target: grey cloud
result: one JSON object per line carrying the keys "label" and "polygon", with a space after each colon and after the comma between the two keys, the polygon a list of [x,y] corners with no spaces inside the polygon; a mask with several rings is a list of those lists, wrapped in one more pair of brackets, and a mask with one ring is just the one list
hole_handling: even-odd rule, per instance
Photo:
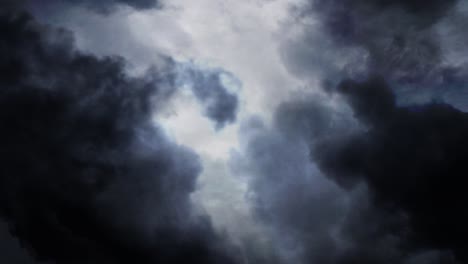
{"label": "grey cloud", "polygon": [[315,147],[314,151],[321,168],[331,177],[340,182],[358,182],[362,180],[369,184],[375,202],[381,207],[407,213],[414,236],[413,241],[431,247],[453,250],[461,262],[466,263],[466,250],[464,240],[466,211],[464,207],[465,193],[462,186],[467,183],[463,176],[466,169],[462,160],[467,156],[466,149],[467,143],[464,136],[468,122],[468,115],[446,104],[436,103],[416,106],[396,107],[394,96],[385,82],[378,79],[372,79],[365,82],[344,81],[338,89],[345,95],[353,109],[354,115],[367,126],[366,130],[344,140],[334,138],[322,142]]}
{"label": "grey cloud", "polygon": [[113,6],[114,5],[119,5],[117,4],[126,5],[138,9],[145,9],[157,7],[159,5],[159,1],[157,0],[108,0],[100,1],[80,0],[65,0],[65,2],[68,2],[74,4],[82,4],[89,7],[98,9],[99,10],[107,10]]}
{"label": "grey cloud", "polygon": [[440,64],[441,57],[439,45],[431,26],[435,23],[455,5],[456,1],[396,1],[392,0],[386,1],[367,1],[363,0],[347,1],[328,1],[312,0],[311,5],[316,15],[320,16],[326,31],[340,44],[362,46],[370,53],[370,70],[385,75],[391,75],[398,80],[411,82],[415,79],[420,79]]}
{"label": "grey cloud", "polygon": [[[280,263],[339,263],[343,264],[360,263],[457,263],[454,254],[458,246],[455,230],[462,231],[463,226],[452,227],[450,248],[431,240],[439,236],[433,230],[449,231],[450,227],[442,222],[432,222],[427,219],[457,219],[456,215],[445,215],[445,211],[431,211],[437,215],[421,217],[416,209],[412,211],[401,205],[395,207],[399,196],[406,192],[396,186],[411,188],[412,179],[419,179],[417,175],[402,174],[400,181],[393,176],[403,172],[391,170],[372,158],[381,156],[376,153],[367,153],[363,144],[373,140],[373,134],[368,134],[365,120],[387,120],[382,115],[389,115],[394,106],[391,93],[377,89],[373,92],[362,93],[364,102],[354,100],[350,103],[353,108],[372,115],[354,115],[343,105],[339,110],[322,98],[310,98],[284,103],[276,113],[271,129],[257,119],[252,121],[243,128],[243,148],[233,161],[234,167],[249,176],[250,196],[257,218],[270,228],[270,235],[275,246],[272,251],[280,254],[274,258]],[[392,200],[381,204],[381,191],[376,189],[373,183],[360,168],[356,160],[369,159],[362,162],[372,168],[373,164],[382,170],[375,173],[376,177],[384,174],[380,187],[393,193]],[[434,195],[423,196],[427,204],[437,204],[437,198],[448,194]],[[383,146],[404,146],[410,143],[393,141],[381,144]],[[396,154],[382,147],[382,155],[398,158],[402,153]],[[425,220],[436,225],[421,233]],[[419,157],[414,154],[408,163],[420,164]],[[431,184],[418,181],[412,190],[416,193],[420,185]],[[389,131],[389,135],[398,135],[402,133]],[[422,149],[422,153],[437,153]],[[455,179],[464,180],[453,173]],[[462,212],[456,209],[451,213]],[[426,168],[429,172],[435,168]],[[360,140],[355,141],[358,134]],[[357,142],[362,145],[352,145]]]}
{"label": "grey cloud", "polygon": [[194,212],[189,200],[202,165],[191,150],[171,142],[152,119],[152,115],[173,93],[174,77],[154,67],[142,77],[130,77],[125,72],[125,61],[118,57],[98,57],[78,51],[74,47],[72,35],[65,30],[40,25],[26,13],[13,11],[0,16],[1,45],[0,68],[4,74],[0,79],[0,105],[1,139],[0,215],[8,224],[11,231],[38,260],[48,260],[60,263],[186,263],[232,263],[231,247],[227,241],[213,230],[209,219]]}
{"label": "grey cloud", "polygon": [[[450,253],[442,250],[432,250],[412,244],[410,225],[405,214],[382,209],[373,202],[372,193],[364,182],[351,189],[342,188],[324,174],[313,160],[309,136],[314,135],[315,140],[319,138],[328,138],[330,132],[334,132],[330,126],[327,131],[321,129],[315,130],[312,126],[320,127],[333,112],[313,98],[309,105],[292,102],[277,112],[275,124],[271,129],[254,120],[243,129],[245,139],[243,152],[233,160],[234,166],[245,174],[250,175],[250,196],[258,220],[268,227],[273,245],[270,256],[278,263],[339,263],[343,264],[360,263],[438,263],[443,259],[447,259],[446,263],[456,263]],[[343,125],[340,129],[347,127]]]}
{"label": "grey cloud", "polygon": [[179,85],[185,85],[191,88],[194,95],[198,100],[203,108],[204,114],[209,118],[215,122],[217,130],[228,124],[235,122],[239,103],[236,94],[230,91],[228,85],[234,85],[236,89],[240,86],[239,82],[232,74],[221,69],[206,68],[204,69],[190,63],[180,63],[177,68],[178,76],[176,77]]}
{"label": "grey cloud", "polygon": [[[407,102],[421,102],[424,96],[426,102],[434,99],[452,102],[463,108],[456,98],[462,96],[466,81],[466,65],[449,58],[450,52],[447,47],[459,47],[465,34],[456,29],[463,28],[466,21],[466,13],[463,9],[460,1],[367,1],[363,0],[335,1],[310,0],[295,11],[297,22],[304,23],[303,32],[292,41],[285,41],[281,47],[284,61],[289,70],[302,76],[313,76],[315,72],[319,72],[319,78],[334,87],[343,77],[363,80],[370,76],[381,75],[392,84],[392,88],[399,95],[397,99]],[[466,53],[466,48],[457,48],[458,57]],[[316,22],[310,23],[311,19]],[[447,32],[451,32],[449,37]]]}
{"label": "grey cloud", "polygon": [[[60,24],[72,28],[74,33],[78,32],[79,40],[82,44],[81,49],[97,56],[110,56],[118,54],[126,59],[131,64],[125,66],[133,72],[141,72],[148,68],[157,68],[166,72],[166,81],[172,82],[172,88],[189,88],[202,109],[202,114],[214,122],[216,129],[220,129],[235,122],[239,108],[239,100],[237,91],[242,85],[235,75],[221,68],[204,66],[191,61],[178,61],[158,51],[135,39],[131,31],[118,15],[109,17],[84,12],[72,13],[74,22],[72,24],[66,21],[71,19],[55,12],[56,17],[52,18],[39,14],[43,21]],[[86,21],[81,21],[82,18],[76,18],[76,16],[90,16]]]}
{"label": "grey cloud", "polygon": [[[319,99],[294,100],[281,105],[277,111],[271,128],[247,129],[258,133],[246,132],[248,145],[244,150],[244,161],[252,177],[252,192],[260,219],[273,226],[273,233],[289,234],[302,251],[295,252],[299,263],[372,263],[463,263],[467,261],[464,241],[466,211],[461,204],[466,200],[462,190],[466,183],[463,177],[466,143],[462,135],[466,129],[466,114],[455,108],[464,109],[466,78],[466,65],[446,60],[447,40],[441,38],[436,29],[460,26],[463,19],[440,23],[458,9],[457,1],[324,1],[316,0],[295,11],[304,27],[296,39],[285,41],[281,47],[284,62],[290,71],[302,77],[312,76],[318,72],[327,95]],[[334,190],[331,196],[316,194],[327,190]],[[314,218],[325,219],[326,224],[322,224]],[[335,215],[327,212],[332,207]],[[315,175],[312,181],[309,175]]]}
{"label": "grey cloud", "polygon": [[75,6],[79,6],[90,9],[99,13],[104,14],[108,14],[114,11],[119,7],[126,6],[136,9],[141,10],[156,8],[161,8],[161,4],[159,0],[102,0],[98,1],[88,0],[44,0],[39,2],[32,0],[21,0],[28,5],[33,7],[42,8],[56,8],[54,7],[66,8]]}
{"label": "grey cloud", "polygon": [[27,264],[39,263],[33,259],[24,248],[22,248],[19,242],[16,238],[11,235],[7,224],[0,220],[0,247],[2,250],[2,254],[0,254],[0,261],[3,263]]}

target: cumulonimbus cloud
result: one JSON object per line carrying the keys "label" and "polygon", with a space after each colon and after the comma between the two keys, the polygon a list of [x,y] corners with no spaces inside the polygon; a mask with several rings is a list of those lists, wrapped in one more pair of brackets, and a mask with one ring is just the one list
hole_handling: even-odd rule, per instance
{"label": "cumulonimbus cloud", "polygon": [[[441,89],[452,90],[455,83],[464,88],[466,81],[466,66],[452,65],[446,61],[440,37],[436,32],[437,24],[457,8],[458,1],[329,1],[311,0],[307,6],[297,10],[299,19],[312,16],[317,20],[319,35],[305,26],[299,38],[281,46],[283,57],[289,70],[302,76],[316,63],[317,54],[331,54],[341,47],[345,56],[331,56],[318,77],[323,79],[324,86],[318,96],[285,102],[275,112],[273,125],[269,126],[257,120],[248,123],[242,133],[245,137],[244,149],[235,159],[235,166],[249,175],[252,201],[258,217],[268,226],[278,251],[283,253],[283,262],[293,259],[294,263],[467,263],[466,245],[463,241],[467,211],[462,206],[466,199],[462,186],[466,185],[464,160],[468,156],[466,139],[468,116],[442,97],[434,97],[436,101],[413,101],[418,94],[431,93],[436,96]],[[350,68],[362,68],[361,62],[366,63],[365,74],[353,75],[346,71]],[[356,54],[346,54],[357,50],[362,54],[364,60],[354,60]],[[304,48],[304,53],[293,49]],[[299,57],[295,54],[312,55]]]}
{"label": "cumulonimbus cloud", "polygon": [[1,44],[0,67],[3,73],[0,82],[1,161],[0,215],[8,224],[11,231],[38,260],[49,260],[59,263],[232,263],[230,247],[225,239],[214,231],[208,217],[195,212],[189,200],[202,165],[193,151],[169,140],[152,118],[153,112],[174,93],[174,79],[172,74],[154,69],[140,77],[129,77],[125,71],[125,61],[118,57],[98,57],[78,51],[74,46],[72,34],[66,30],[47,27],[36,22],[28,13],[11,10],[0,15]]}

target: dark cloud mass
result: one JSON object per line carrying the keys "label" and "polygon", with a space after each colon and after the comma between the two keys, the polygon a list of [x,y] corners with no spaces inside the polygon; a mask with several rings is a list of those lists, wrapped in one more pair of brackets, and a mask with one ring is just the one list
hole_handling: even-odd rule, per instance
{"label": "dark cloud mass", "polygon": [[[235,242],[215,230],[208,216],[192,204],[191,196],[196,189],[196,180],[202,169],[201,159],[189,148],[176,144],[157,123],[158,115],[179,90],[188,88],[201,106],[202,114],[213,121],[217,129],[235,122],[240,102],[234,90],[242,83],[230,73],[219,68],[204,68],[194,63],[180,63],[168,56],[139,76],[127,74],[126,60],[118,56],[105,56],[76,49],[72,32],[37,22],[26,10],[43,16],[69,8],[85,7],[101,17],[124,5],[139,10],[160,7],[161,1],[102,0],[49,0],[40,2],[7,0],[0,4],[0,242],[0,263],[99,264],[113,263],[291,264],[468,264],[468,211],[465,204],[468,168],[468,119],[466,99],[462,97],[468,78],[468,60],[449,60],[450,47],[461,47],[454,42],[467,37],[444,37],[464,30],[454,29],[467,21],[457,0],[309,0],[294,13],[301,24],[279,45],[286,68],[309,84],[318,79],[321,86],[315,93],[300,94],[277,108],[270,123],[254,117],[243,122],[239,134],[239,151],[230,151],[232,173],[246,175],[248,200],[259,228]],[[455,54],[467,54],[462,46]]]}
{"label": "dark cloud mass", "polygon": [[[447,1],[404,1],[388,0],[374,1],[362,0],[334,1],[310,0],[308,5],[298,10],[299,18],[306,18],[313,17],[318,18],[322,35],[314,37],[314,32],[307,28],[298,41],[304,44],[298,45],[293,43],[283,46],[286,62],[291,70],[298,72],[308,68],[317,61],[316,54],[340,54],[327,57],[328,61],[321,62],[326,70],[326,65],[339,64],[341,69],[334,71],[327,70],[322,77],[333,80],[343,78],[343,75],[353,78],[357,77],[349,73],[359,69],[366,68],[367,76],[381,75],[395,84],[391,89],[398,90],[411,90],[412,94],[425,93],[435,94],[448,93],[454,89],[450,84],[452,79],[450,74],[453,70],[466,72],[466,65],[452,64],[445,54],[442,46],[452,41],[441,36],[438,32],[441,28],[449,31],[455,28],[463,27],[463,22],[459,20],[455,22],[440,24],[441,21],[447,21],[446,17],[455,16],[460,2],[455,0]],[[342,51],[348,49],[359,53],[360,61],[349,59]],[[299,58],[293,57],[298,53],[306,56]],[[332,39],[334,44],[323,45]],[[317,48],[321,50],[319,53],[315,52]],[[460,80],[465,83],[465,79]]]}
{"label": "dark cloud mass", "polygon": [[[336,0],[329,1],[321,0],[310,0],[314,9],[324,15],[326,24],[334,33],[338,34],[347,32],[355,35],[348,35],[357,37],[359,33],[366,33],[366,31],[360,31],[372,25],[367,24],[376,16],[383,15],[389,12],[397,12],[401,15],[400,19],[412,19],[412,21],[408,20],[403,22],[417,22],[411,27],[426,27],[436,22],[451,8],[452,8],[458,0],[431,0],[427,1],[417,0],[359,0],[348,0],[344,1]],[[383,26],[382,24],[373,25],[376,29]],[[345,22],[351,22],[347,25]],[[343,31],[345,29],[350,31]],[[379,28],[382,30],[385,28]]]}
{"label": "dark cloud mass", "polygon": [[227,84],[223,83],[223,78],[233,81],[238,81],[231,73],[218,69],[201,69],[195,65],[189,64],[187,65],[181,65],[179,71],[178,82],[181,85],[186,85],[190,87],[194,95],[199,101],[204,110],[204,115],[214,121],[217,129],[223,128],[226,125],[235,122],[239,104],[237,96],[227,89]]}
{"label": "dark cloud mass", "polygon": [[141,10],[155,8],[159,8],[161,5],[158,0],[101,0],[97,1],[89,0],[44,0],[39,3],[34,0],[22,0],[34,5],[38,4],[43,5],[47,5],[80,6],[105,14],[113,11],[120,6],[127,6],[132,8]]}
{"label": "dark cloud mass", "polygon": [[268,126],[255,119],[246,124],[241,133],[244,137],[243,151],[234,159],[234,166],[249,176],[250,194],[257,217],[267,225],[281,263],[362,264],[396,263],[409,264],[444,263],[468,263],[466,244],[468,212],[465,206],[466,166],[467,153],[468,114],[451,104],[455,93],[466,106],[466,97],[462,97],[467,82],[465,64],[451,64],[442,47],[448,43],[436,32],[442,27],[460,27],[462,19],[448,23],[447,17],[456,11],[459,1],[370,1],[364,0],[334,1],[310,0],[307,5],[295,10],[302,27],[299,36],[280,45],[283,59],[288,70],[300,77],[313,76],[322,80],[323,89],[318,96],[301,98],[284,103],[275,112],[272,125]]}
{"label": "dark cloud mass", "polygon": [[[426,58],[424,56],[413,58],[401,58],[395,67],[409,63],[417,64],[417,59],[426,60],[438,55],[437,42],[433,37],[430,28],[436,22],[456,4],[456,0],[442,1],[407,1],[385,0],[372,1],[366,0],[332,1],[312,0],[311,7],[316,14],[321,17],[324,26],[336,40],[344,44],[353,45],[362,45],[369,49],[371,56],[384,56],[388,59],[405,51],[411,51],[404,54],[415,56],[427,51]],[[390,67],[385,61],[374,61],[381,67],[385,66]]]}
{"label": "dark cloud mass", "polygon": [[198,158],[191,150],[171,142],[152,119],[152,113],[173,94],[174,76],[153,68],[143,77],[129,77],[125,72],[125,62],[119,57],[97,57],[75,50],[71,34],[65,30],[51,28],[38,24],[27,13],[12,11],[0,15],[0,67],[2,74],[0,81],[0,137],[1,145],[0,158],[2,165],[0,169],[0,215],[7,223],[13,235],[39,260],[48,260],[59,263],[231,263],[227,242],[212,229],[209,219],[195,212],[190,203],[190,194],[195,190],[195,182],[201,168]]}
{"label": "dark cloud mass", "polygon": [[394,97],[384,82],[376,78],[362,83],[346,81],[341,84],[339,89],[346,95],[352,107],[356,117],[369,128],[345,140],[337,141],[331,139],[320,143],[315,150],[318,162],[325,171],[339,182],[350,182],[350,177],[357,182],[361,179],[368,183],[375,200],[381,206],[401,210],[407,214],[413,231],[420,242],[434,247],[453,249],[465,264],[467,251],[465,238],[468,231],[465,224],[468,216],[468,212],[465,207],[466,195],[464,188],[467,184],[465,160],[468,156],[466,134],[468,130],[468,114],[461,112],[449,105],[441,104],[432,104],[402,108],[396,107]]}
{"label": "dark cloud mass", "polygon": [[152,8],[158,6],[158,0],[109,0],[99,1],[79,0],[65,0],[65,2],[69,2],[75,4],[84,4],[84,5],[97,8],[101,10],[105,10],[109,8],[109,6],[121,4],[122,5],[127,5],[131,7],[139,9],[143,9]]}
{"label": "dark cloud mass", "polygon": [[0,247],[2,250],[0,256],[0,261],[3,263],[11,263],[26,264],[30,264],[37,263],[33,258],[33,257],[27,254],[20,244],[19,241],[12,236],[8,229],[8,225],[2,221],[0,223]]}
{"label": "dark cloud mass", "polygon": [[275,242],[280,256],[286,256],[280,263],[390,263],[466,263],[466,217],[464,185],[466,185],[464,161],[468,155],[465,136],[468,128],[468,115],[448,105],[434,104],[398,108],[393,94],[382,79],[376,78],[365,82],[345,81],[338,88],[352,108],[351,112],[344,106],[337,110],[326,102],[333,98],[302,99],[283,104],[276,113],[273,125],[270,129],[257,120],[252,121],[244,128],[245,144],[242,154],[235,161],[235,165],[249,175],[251,196],[257,217],[270,227],[270,235]]}

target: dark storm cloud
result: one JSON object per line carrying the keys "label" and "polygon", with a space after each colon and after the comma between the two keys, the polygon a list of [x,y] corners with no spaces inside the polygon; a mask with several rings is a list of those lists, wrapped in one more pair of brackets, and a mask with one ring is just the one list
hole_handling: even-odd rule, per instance
{"label": "dark storm cloud", "polygon": [[[229,91],[227,82],[238,82],[236,78],[230,73],[219,69],[203,69],[190,63],[185,65],[181,64],[177,71],[179,73],[178,82],[181,85],[186,85],[191,88],[194,95],[198,100],[203,108],[204,115],[214,121],[217,129],[223,128],[226,125],[235,122],[239,104],[237,96],[233,93]],[[231,85],[237,86],[237,84],[232,83]]]}
{"label": "dark storm cloud", "polygon": [[[255,214],[270,230],[268,234],[273,244],[272,254],[277,259],[276,263],[316,263],[327,263],[336,254],[333,245],[333,240],[329,231],[338,223],[343,212],[344,204],[343,197],[338,187],[330,181],[320,176],[309,159],[307,146],[295,139],[268,129],[258,120],[252,120],[244,129],[244,140],[245,145],[242,154],[235,161],[235,166],[242,169],[242,173],[249,175],[249,191]],[[305,255],[309,255],[311,262],[305,262]]]}
{"label": "dark storm cloud", "polygon": [[[459,1],[399,1],[391,0],[373,1],[361,0],[337,1],[310,0],[306,6],[297,10],[299,19],[304,20],[312,18],[317,19],[319,23],[304,25],[304,33],[296,40],[282,44],[282,52],[285,63],[292,72],[303,75],[307,73],[307,69],[322,68],[321,78],[334,80],[346,77],[356,78],[356,71],[362,76],[364,68],[367,76],[374,75],[381,75],[396,85],[391,88],[398,90],[410,91],[414,94],[423,92],[437,96],[441,94],[442,87],[446,87],[444,93],[450,93],[457,89],[450,85],[448,73],[455,69],[466,72],[466,66],[454,63],[447,59],[446,49],[441,48],[451,41],[459,42],[459,37],[446,38],[439,34],[438,30],[454,32],[454,28],[463,28],[466,21],[466,15],[457,15],[458,19],[446,19],[459,13]],[[336,69],[330,70],[330,65],[335,65]],[[465,78],[460,81],[465,82]]]}
{"label": "dark storm cloud", "polygon": [[[468,212],[464,206],[467,168],[463,163],[468,156],[466,135],[468,131],[468,115],[460,110],[466,103],[466,97],[462,96],[467,83],[466,64],[446,60],[446,41],[436,32],[442,27],[448,32],[466,22],[466,16],[453,21],[446,18],[456,10],[458,1],[376,1],[356,0],[340,1],[310,0],[306,8],[297,10],[300,27],[297,34],[281,43],[281,54],[287,68],[293,73],[305,79],[321,80],[325,91],[317,98],[304,98],[283,103],[274,114],[273,124],[269,127],[258,120],[251,121],[241,132],[244,147],[234,160],[234,167],[249,176],[249,189],[256,216],[267,225],[282,263],[323,263],[327,264],[382,263],[422,264],[427,263],[467,263],[466,225]],[[466,49],[460,49],[460,54],[466,54]]]}
{"label": "dark storm cloud", "polygon": [[113,7],[111,6],[118,5],[125,5],[138,9],[147,9],[157,7],[159,6],[159,1],[157,0],[103,0],[99,1],[85,0],[66,0],[63,2],[66,2],[74,4],[82,4],[89,7],[98,9],[99,10],[108,10]]}
{"label": "dark storm cloud", "polygon": [[0,262],[3,263],[31,264],[38,263],[27,253],[26,249],[22,248],[18,240],[12,236],[8,229],[8,225],[2,221],[0,221],[0,247],[2,250],[0,256]]}
{"label": "dark storm cloud", "polygon": [[468,142],[465,135],[468,131],[468,114],[461,112],[449,105],[436,103],[402,108],[396,107],[394,97],[384,81],[377,79],[372,79],[362,83],[344,81],[338,89],[347,97],[357,119],[367,126],[367,130],[341,141],[333,139],[322,142],[316,146],[315,152],[319,164],[328,175],[340,182],[346,182],[363,180],[368,183],[375,200],[380,206],[403,211],[408,215],[412,230],[415,232],[415,239],[426,245],[454,250],[461,261],[466,262],[466,243],[468,212],[465,206],[466,194],[464,187],[467,183],[466,177],[467,169],[465,161],[468,156]]}
{"label": "dark storm cloud", "polygon": [[12,233],[38,260],[52,260],[59,263],[230,263],[226,241],[214,231],[207,217],[198,215],[191,207],[190,194],[195,190],[195,182],[201,168],[198,158],[191,150],[171,142],[151,119],[152,115],[173,93],[174,79],[173,72],[154,68],[142,77],[129,77],[125,72],[125,62],[120,57],[96,57],[76,50],[70,33],[65,30],[48,28],[37,23],[27,13],[12,12],[0,15],[0,67],[2,74],[0,81],[0,139],[1,143],[0,158],[0,216],[7,222]]}
{"label": "dark storm cloud", "polygon": [[[247,144],[238,162],[251,176],[251,191],[257,214],[263,221],[272,227],[272,234],[287,241],[278,247],[297,257],[297,263],[467,263],[465,236],[468,212],[463,205],[466,199],[464,190],[466,169],[463,162],[468,156],[468,143],[464,136],[468,131],[468,115],[460,111],[466,103],[466,97],[461,96],[468,80],[464,63],[451,64],[446,58],[447,39],[441,39],[436,30],[453,31],[450,27],[459,27],[463,18],[451,20],[446,18],[457,8],[458,1],[367,1],[363,0],[333,1],[311,0],[305,9],[296,10],[302,23],[299,37],[281,44],[283,59],[289,70],[300,77],[322,79],[326,93],[317,99],[294,100],[283,104],[277,109],[272,127],[252,126],[241,133],[247,137]],[[457,108],[442,102],[452,102]]]}
{"label": "dark storm cloud", "polygon": [[[387,13],[394,13],[400,15],[400,19],[409,26],[421,29],[428,27],[439,20],[448,10],[454,6],[457,0],[431,0],[427,1],[415,0],[378,0],[374,1],[370,0],[349,0],[345,1],[335,0],[330,1],[320,0],[310,0],[311,5],[310,8],[319,15],[323,17],[325,25],[335,36],[343,40],[356,41],[362,40],[367,37],[372,37],[371,33],[380,33],[378,31],[383,31],[385,26],[391,25],[391,21],[383,20],[386,24],[377,24],[371,25],[370,22],[375,22],[375,16],[389,15]],[[395,23],[401,23],[398,21],[392,21]],[[311,10],[305,11],[310,12]]]}
{"label": "dark storm cloud", "polygon": [[438,40],[431,28],[457,1],[453,0],[447,1],[398,1],[392,0],[370,1],[366,0],[330,1],[312,0],[312,7],[320,18],[325,28],[340,45],[346,45],[361,46],[368,50],[370,57],[369,68],[373,71],[386,75],[391,75],[398,80],[410,82],[423,78],[441,63],[441,55]]}
{"label": "dark storm cloud", "polygon": [[[320,263],[324,264],[385,263],[457,263],[448,247],[418,241],[419,230],[415,229],[411,218],[404,209],[376,204],[374,189],[370,183],[361,179],[337,179],[328,167],[324,166],[324,155],[333,162],[335,153],[324,152],[342,145],[364,129],[362,125],[356,122],[346,109],[336,111],[322,98],[312,99],[308,98],[283,104],[278,110],[272,127],[268,128],[258,120],[253,120],[243,128],[244,146],[242,152],[234,160],[234,166],[244,174],[249,175],[249,193],[257,217],[268,227],[270,238],[273,242],[274,259],[279,263]],[[361,154],[358,148],[349,154],[351,159]],[[353,168],[345,168],[344,172],[354,173]],[[429,204],[431,198],[425,197]],[[401,190],[395,190],[396,194]]]}
{"label": "dark storm cloud", "polygon": [[155,8],[160,8],[161,4],[159,0],[101,0],[97,1],[91,0],[44,0],[39,2],[34,0],[22,0],[22,1],[34,6],[42,7],[43,8],[49,6],[59,6],[63,7],[72,6],[79,6],[91,9],[100,13],[106,14],[111,12],[115,10],[119,7],[126,6],[136,9],[141,10]]}
{"label": "dark storm cloud", "polygon": [[[144,68],[153,63],[165,63],[166,71],[170,71],[174,82],[173,86],[187,86],[192,90],[193,94],[202,108],[203,114],[215,123],[216,129],[221,129],[227,125],[236,121],[239,104],[238,95],[227,86],[235,86],[236,89],[241,85],[239,80],[231,73],[219,68],[207,67],[203,67],[192,62],[182,62],[176,61],[169,56],[161,54],[156,54],[154,50],[149,49],[146,45],[133,41],[131,36],[124,36],[132,32],[125,32],[125,29],[117,29],[124,26],[120,24],[114,25],[107,27],[103,26],[103,29],[92,32],[91,36],[96,41],[88,48],[90,53],[101,55],[112,55],[113,48],[118,47],[117,52],[134,63]],[[31,9],[33,13],[41,17],[45,21],[49,21],[48,18],[62,12],[68,7],[62,4],[69,4],[68,8],[72,7],[78,4],[88,5],[105,14],[114,11],[115,7],[120,4],[127,4],[134,7],[148,8],[157,6],[158,1],[152,0],[143,0],[137,1],[121,0],[117,1],[113,0],[99,1],[73,0],[47,0],[46,4],[35,1],[19,3],[11,2],[10,6],[21,8]],[[99,25],[87,25],[96,29]],[[118,45],[108,41],[121,43],[122,47]],[[123,37],[115,38],[123,32]],[[130,49],[134,46],[134,50]]]}

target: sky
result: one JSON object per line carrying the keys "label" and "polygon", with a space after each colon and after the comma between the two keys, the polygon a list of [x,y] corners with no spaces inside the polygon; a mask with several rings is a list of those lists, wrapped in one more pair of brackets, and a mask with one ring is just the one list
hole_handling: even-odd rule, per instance
{"label": "sky", "polygon": [[465,205],[468,168],[468,51],[467,46],[468,4],[462,0],[101,0],[5,0],[0,5],[0,163],[0,262],[16,264],[116,264],[139,263],[270,264],[468,264],[468,211]]}

